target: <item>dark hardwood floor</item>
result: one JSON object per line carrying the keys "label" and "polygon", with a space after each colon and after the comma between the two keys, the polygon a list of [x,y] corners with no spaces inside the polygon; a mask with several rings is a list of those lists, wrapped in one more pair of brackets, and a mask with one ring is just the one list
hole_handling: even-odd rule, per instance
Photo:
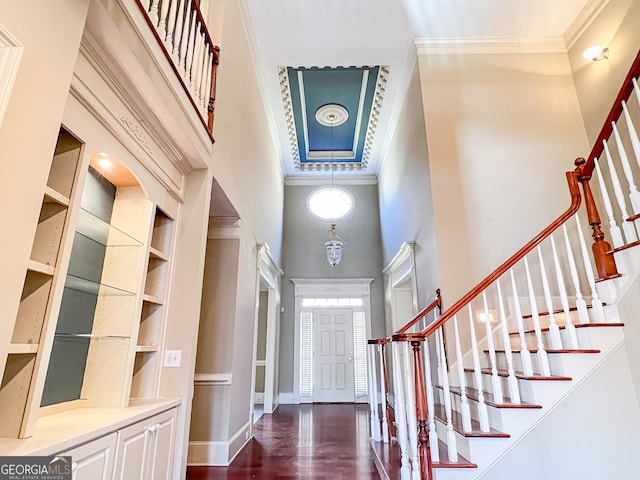
{"label": "dark hardwood floor", "polygon": [[237,456],[229,467],[188,467],[186,480],[222,480],[255,479],[274,480],[299,479],[322,480],[379,480],[373,461],[373,457],[369,443],[369,410],[366,404],[318,404],[314,405],[282,405],[271,415],[263,415],[255,426],[254,437]]}

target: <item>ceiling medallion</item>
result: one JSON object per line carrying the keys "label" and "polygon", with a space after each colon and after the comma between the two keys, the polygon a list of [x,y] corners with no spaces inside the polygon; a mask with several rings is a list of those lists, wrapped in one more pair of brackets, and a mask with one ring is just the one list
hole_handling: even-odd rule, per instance
{"label": "ceiling medallion", "polygon": [[349,113],[346,108],[338,104],[325,104],[317,109],[315,113],[315,118],[317,122],[324,126],[331,127],[338,126],[344,123],[348,119]]}

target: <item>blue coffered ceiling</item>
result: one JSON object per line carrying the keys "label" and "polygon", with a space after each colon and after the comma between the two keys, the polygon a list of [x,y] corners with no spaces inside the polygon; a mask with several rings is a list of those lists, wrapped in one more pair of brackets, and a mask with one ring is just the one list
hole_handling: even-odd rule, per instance
{"label": "blue coffered ceiling", "polygon": [[[285,115],[287,119],[291,147],[297,170],[312,171],[326,169],[332,163],[342,170],[365,170],[374,135],[385,86],[388,71],[387,67],[373,66],[374,67],[302,68],[289,67],[280,69],[280,73]],[[317,118],[318,110],[323,108],[342,109],[348,114],[343,123],[335,124],[324,116],[324,123]]]}

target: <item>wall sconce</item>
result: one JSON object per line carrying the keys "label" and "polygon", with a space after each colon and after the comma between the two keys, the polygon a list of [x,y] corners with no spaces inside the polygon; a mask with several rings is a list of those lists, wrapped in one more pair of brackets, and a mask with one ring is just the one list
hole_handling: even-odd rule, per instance
{"label": "wall sconce", "polygon": [[592,45],[586,49],[583,53],[583,58],[587,60],[598,61],[609,58],[609,49],[598,45]]}

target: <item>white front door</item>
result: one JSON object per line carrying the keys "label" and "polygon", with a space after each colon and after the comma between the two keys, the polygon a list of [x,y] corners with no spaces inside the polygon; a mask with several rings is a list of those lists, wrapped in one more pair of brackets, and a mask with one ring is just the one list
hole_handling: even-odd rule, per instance
{"label": "white front door", "polygon": [[354,349],[353,336],[353,315],[351,309],[313,309],[313,322],[314,326],[313,339],[313,402],[355,402],[353,354]]}

